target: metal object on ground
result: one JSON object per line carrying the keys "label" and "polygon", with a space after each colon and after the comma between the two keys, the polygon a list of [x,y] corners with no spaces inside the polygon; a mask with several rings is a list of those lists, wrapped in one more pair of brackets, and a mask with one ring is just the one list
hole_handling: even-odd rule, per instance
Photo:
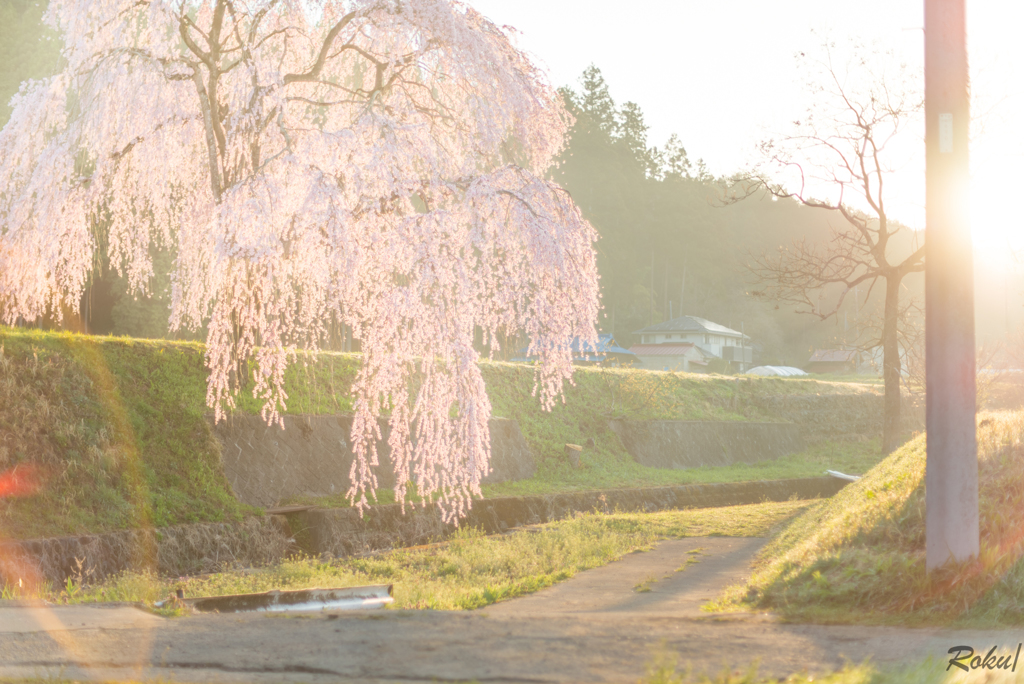
{"label": "metal object on ground", "polygon": [[838,471],[830,470],[826,470],[826,474],[833,477],[853,482],[857,482],[862,476],[850,475],[845,474]]}
{"label": "metal object on ground", "polygon": [[574,468],[580,468],[580,461],[583,448],[579,445],[571,444],[566,443],[564,448],[565,454],[570,464]]}
{"label": "metal object on ground", "polygon": [[331,610],[377,609],[393,602],[393,584],[345,588],[272,591],[261,593],[191,598],[185,599],[185,604],[200,612],[315,612]]}

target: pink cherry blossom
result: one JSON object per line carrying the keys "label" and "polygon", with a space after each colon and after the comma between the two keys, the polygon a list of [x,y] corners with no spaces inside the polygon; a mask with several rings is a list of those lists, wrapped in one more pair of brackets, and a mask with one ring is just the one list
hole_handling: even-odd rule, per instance
{"label": "pink cherry blossom", "polygon": [[526,334],[539,361],[536,382],[542,404],[549,409],[572,371],[571,341],[576,337],[593,342],[598,302],[593,230],[565,191],[544,177],[571,122],[555,90],[505,33],[468,6],[447,0],[52,0],[46,17],[65,36],[64,69],[52,78],[23,85],[0,137],[0,306],[5,323],[77,308],[102,234],[112,262],[136,291],[145,291],[154,272],[149,249],[154,244],[176,247],[170,320],[173,328],[207,328],[208,402],[219,420],[235,403],[238,363],[253,360],[253,395],[263,400],[263,418],[277,422],[287,405],[283,374],[300,350],[317,350],[332,319],[350,326],[365,352],[355,388],[353,501],[362,507],[375,487],[377,417],[387,414],[400,498],[411,481],[422,497],[437,497],[450,519],[464,514],[489,469],[488,402],[472,342],[476,328],[494,345],[499,332]]}

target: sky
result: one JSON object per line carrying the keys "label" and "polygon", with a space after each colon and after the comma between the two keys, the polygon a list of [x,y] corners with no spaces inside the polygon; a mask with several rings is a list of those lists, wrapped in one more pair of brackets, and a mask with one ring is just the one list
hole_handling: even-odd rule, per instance
{"label": "sky", "polygon": [[[732,174],[755,160],[756,142],[788,132],[810,103],[794,55],[819,50],[825,36],[843,45],[850,39],[891,49],[914,74],[921,75],[923,59],[923,1],[889,0],[733,0],[729,2],[682,0],[588,0],[466,0],[491,20],[517,29],[517,44],[546,69],[554,85],[577,85],[579,75],[591,62],[600,68],[617,103],[633,101],[640,105],[649,126],[649,145],[661,145],[672,132],[679,135],[692,160],[703,158],[714,175]],[[968,46],[972,72],[972,222],[976,248],[994,261],[1009,259],[1007,246],[1024,251],[1024,213],[1014,200],[1024,187],[1024,42],[1018,34],[1024,28],[1024,3],[1008,0],[968,1]],[[923,227],[923,142],[919,160],[900,163],[899,197],[891,197],[894,217],[916,228]]]}

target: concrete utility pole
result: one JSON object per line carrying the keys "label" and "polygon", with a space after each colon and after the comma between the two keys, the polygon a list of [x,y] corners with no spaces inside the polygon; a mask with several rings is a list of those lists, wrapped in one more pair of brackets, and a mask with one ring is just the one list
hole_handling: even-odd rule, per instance
{"label": "concrete utility pole", "polygon": [[974,328],[973,261],[968,213],[969,199],[969,97],[967,57],[965,39],[965,0],[925,0],[926,224],[926,394],[927,400],[926,535],[926,566],[929,571],[952,561],[964,561],[979,554],[978,485],[976,430],[976,372]]}
{"label": "concrete utility pole", "polygon": [[655,250],[652,248],[651,272],[650,315],[650,321],[649,326],[654,324],[653,320],[655,307],[655,293],[654,289],[655,277],[654,273],[655,257]]}

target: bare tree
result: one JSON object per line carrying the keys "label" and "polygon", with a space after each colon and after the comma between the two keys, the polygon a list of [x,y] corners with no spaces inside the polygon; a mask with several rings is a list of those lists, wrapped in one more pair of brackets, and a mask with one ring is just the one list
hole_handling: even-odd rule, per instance
{"label": "bare tree", "polygon": [[[726,202],[736,202],[755,194],[767,193],[777,198],[791,198],[806,206],[834,213],[840,220],[833,224],[830,238],[825,244],[803,240],[757,257],[750,269],[760,286],[757,294],[795,305],[797,312],[812,314],[824,320],[836,315],[853,289],[866,286],[869,297],[876,285],[884,288],[884,308],[879,334],[872,346],[882,346],[885,400],[882,451],[889,454],[898,444],[901,408],[900,285],[907,275],[924,270],[924,241],[894,239],[908,228],[890,219],[887,206],[887,184],[894,172],[889,153],[914,122],[921,107],[920,98],[907,91],[903,78],[898,89],[890,86],[886,77],[870,78],[867,87],[852,86],[849,69],[839,70],[832,61],[833,46],[825,45],[825,59],[815,60],[800,55],[812,68],[815,103],[804,119],[794,123],[795,133],[760,145],[764,160],[750,173],[735,178],[728,186]],[[855,71],[869,71],[864,59],[854,63]],[[822,200],[810,193],[826,195]]]}

